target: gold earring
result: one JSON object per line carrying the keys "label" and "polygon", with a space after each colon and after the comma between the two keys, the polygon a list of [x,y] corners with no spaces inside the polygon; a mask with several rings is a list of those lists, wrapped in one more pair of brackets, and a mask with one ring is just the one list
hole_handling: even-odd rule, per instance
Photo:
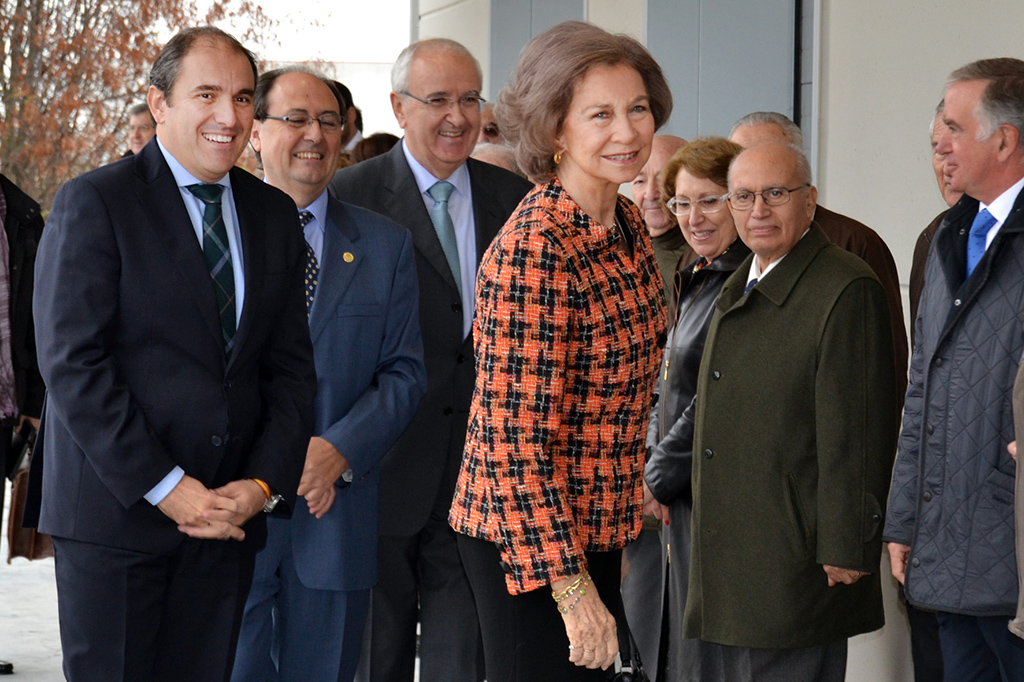
{"label": "gold earring", "polygon": [[561,152],[555,152],[553,158],[555,165],[559,165],[560,164],[562,159],[562,155]]}

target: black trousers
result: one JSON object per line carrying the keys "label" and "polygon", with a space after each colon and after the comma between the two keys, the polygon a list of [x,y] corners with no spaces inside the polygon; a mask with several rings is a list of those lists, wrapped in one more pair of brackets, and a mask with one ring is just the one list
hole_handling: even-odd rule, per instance
{"label": "black trousers", "polygon": [[[494,543],[459,534],[458,539],[459,549],[475,600],[483,638],[487,681],[492,682],[570,682],[608,679],[612,671],[592,670],[577,666],[569,661],[568,641],[563,620],[556,607],[549,589],[543,588],[515,596],[508,594],[499,550]],[[620,651],[628,651],[628,634],[620,593],[621,551],[586,553],[589,573],[601,599],[616,620],[620,642]]]}
{"label": "black trousers", "polygon": [[227,681],[231,674],[243,609],[252,581],[255,555],[247,544],[232,541],[185,539],[173,556],[154,555],[53,537],[59,617],[65,676],[69,682],[180,682],[186,680],[208,682]]}

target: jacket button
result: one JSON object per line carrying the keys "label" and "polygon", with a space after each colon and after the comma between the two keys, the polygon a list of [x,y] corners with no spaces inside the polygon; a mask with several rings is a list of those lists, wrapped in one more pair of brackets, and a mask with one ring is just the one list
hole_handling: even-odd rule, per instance
{"label": "jacket button", "polygon": [[943,361],[941,357],[935,359],[934,363],[936,367],[940,367],[943,365]]}
{"label": "jacket button", "polygon": [[446,407],[443,411],[443,415],[445,416],[449,416],[453,414],[453,409],[450,407]]}
{"label": "jacket button", "polygon": [[217,435],[213,435],[211,439],[211,444],[216,447],[220,447],[222,445],[223,441],[221,437]]}
{"label": "jacket button", "polygon": [[934,426],[930,424],[926,427],[926,431],[928,435],[933,435],[934,433]]}
{"label": "jacket button", "polygon": [[955,304],[953,305],[959,307],[961,304],[961,299],[955,299],[953,303]]}
{"label": "jacket button", "polygon": [[928,502],[932,500],[932,495],[930,491],[925,491],[922,496],[925,502]]}
{"label": "jacket button", "polygon": [[714,455],[714,454],[713,450],[709,448],[710,449],[705,449],[704,453],[704,457],[707,459],[712,459]]}
{"label": "jacket button", "polygon": [[873,522],[880,522],[882,517],[878,514],[873,514],[871,518]]}
{"label": "jacket button", "polygon": [[717,370],[712,371],[712,376],[714,380],[719,380],[721,377],[721,372]]}
{"label": "jacket button", "polygon": [[911,560],[911,566],[915,567],[919,567],[920,565],[920,560],[916,557]]}
{"label": "jacket button", "polygon": [[460,303],[456,303],[452,304],[452,311],[457,313],[461,313],[462,311],[462,304]]}
{"label": "jacket button", "polygon": [[460,364],[464,362],[466,358],[465,358],[464,354],[460,353],[457,358],[456,361]]}

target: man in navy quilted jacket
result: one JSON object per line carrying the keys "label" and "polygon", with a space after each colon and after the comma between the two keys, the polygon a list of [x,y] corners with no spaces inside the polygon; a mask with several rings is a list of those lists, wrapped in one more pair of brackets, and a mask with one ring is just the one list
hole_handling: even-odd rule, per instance
{"label": "man in navy quilted jacket", "polygon": [[1017,608],[1018,582],[1014,545],[1014,480],[1016,465],[1005,446],[1014,439],[1011,406],[1012,387],[1024,345],[1021,317],[1024,298],[1024,61],[1007,58],[980,60],[951,73],[944,99],[943,123],[948,127],[939,137],[936,152],[946,155],[946,170],[951,176],[951,188],[965,193],[939,226],[927,262],[904,416],[885,532],[894,576],[903,583],[909,603],[937,612],[946,680],[1024,680],[1024,641],[1010,634],[1006,624]]}

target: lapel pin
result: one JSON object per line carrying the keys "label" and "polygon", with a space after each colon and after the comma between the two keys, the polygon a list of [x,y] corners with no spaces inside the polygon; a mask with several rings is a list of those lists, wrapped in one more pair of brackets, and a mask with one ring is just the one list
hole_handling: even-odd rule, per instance
{"label": "lapel pin", "polygon": [[345,262],[350,263],[354,261],[354,255],[350,252],[346,252],[343,254],[343,258]]}

